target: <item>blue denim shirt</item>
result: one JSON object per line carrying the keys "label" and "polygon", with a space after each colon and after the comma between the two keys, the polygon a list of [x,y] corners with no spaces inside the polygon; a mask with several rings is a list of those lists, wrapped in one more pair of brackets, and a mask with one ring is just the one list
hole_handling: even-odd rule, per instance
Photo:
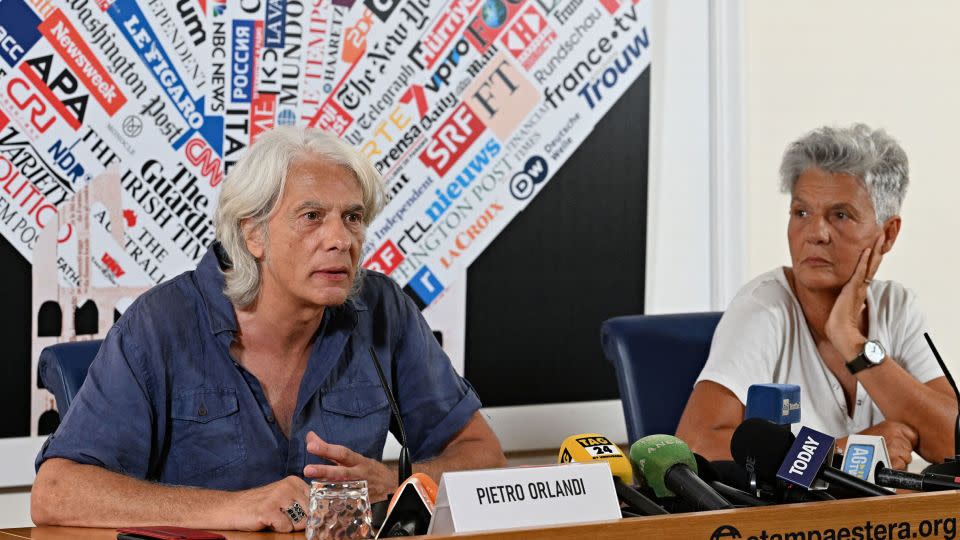
{"label": "blue denim shirt", "polygon": [[232,490],[261,486],[289,475],[302,476],[304,465],[323,461],[305,451],[305,435],[312,430],[328,442],[344,445],[370,458],[381,459],[387,433],[391,426],[391,413],[368,348],[374,346],[399,403],[413,460],[421,460],[436,456],[482,405],[471,385],[458,376],[413,302],[387,276],[367,271],[360,293],[341,306],[327,308],[300,387],[288,389],[298,393],[289,439],[281,432],[258,380],[234,361],[228,351],[238,329],[234,308],[223,292],[224,278],[212,247],[196,268],[156,287],[139,297],[109,331],[83,385],[56,432],[47,440],[36,460],[37,469],[48,458],[59,457],[140,478],[172,484]]}

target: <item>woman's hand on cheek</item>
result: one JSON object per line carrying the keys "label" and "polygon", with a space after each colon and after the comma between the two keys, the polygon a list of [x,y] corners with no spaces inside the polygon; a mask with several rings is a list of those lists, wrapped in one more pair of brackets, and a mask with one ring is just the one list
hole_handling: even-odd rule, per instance
{"label": "woman's hand on cheek", "polygon": [[836,350],[848,360],[852,360],[859,353],[866,338],[860,327],[868,287],[879,267],[882,257],[883,234],[880,234],[872,246],[863,250],[853,274],[842,289],[826,322],[825,331],[827,337]]}

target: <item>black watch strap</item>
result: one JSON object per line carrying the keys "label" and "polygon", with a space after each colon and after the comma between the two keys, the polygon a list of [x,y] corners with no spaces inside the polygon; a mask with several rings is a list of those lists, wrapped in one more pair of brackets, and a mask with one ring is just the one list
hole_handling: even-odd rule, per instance
{"label": "black watch strap", "polygon": [[865,369],[874,365],[867,358],[864,352],[862,352],[858,355],[852,360],[846,363],[846,365],[851,374],[855,374]]}

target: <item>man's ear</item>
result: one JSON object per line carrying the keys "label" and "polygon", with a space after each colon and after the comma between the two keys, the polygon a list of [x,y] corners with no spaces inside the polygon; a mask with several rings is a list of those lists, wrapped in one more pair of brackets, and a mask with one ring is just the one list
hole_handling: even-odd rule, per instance
{"label": "man's ear", "polygon": [[891,250],[899,234],[901,226],[901,217],[897,215],[890,218],[882,224],[882,229],[884,236],[884,240],[881,249],[881,253],[885,254]]}
{"label": "man's ear", "polygon": [[253,255],[255,259],[259,260],[263,259],[265,248],[265,226],[257,226],[251,219],[245,219],[240,222],[242,232],[247,249]]}

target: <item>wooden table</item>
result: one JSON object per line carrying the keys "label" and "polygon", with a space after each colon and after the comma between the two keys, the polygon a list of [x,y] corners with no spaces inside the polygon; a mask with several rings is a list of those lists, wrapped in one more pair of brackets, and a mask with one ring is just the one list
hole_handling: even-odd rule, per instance
{"label": "wooden table", "polygon": [[[583,524],[527,529],[503,530],[479,534],[463,534],[454,536],[459,540],[472,539],[484,540],[494,538],[544,540],[548,539],[569,540],[589,538],[604,540],[627,539],[714,540],[733,539],[750,540],[765,531],[768,539],[785,538],[805,539],[811,536],[786,536],[786,533],[820,531],[822,536],[829,538],[827,529],[833,530],[836,538],[854,539],[859,526],[860,538],[885,539],[899,538],[903,528],[909,527],[908,538],[950,538],[948,531],[960,539],[957,522],[960,511],[960,491],[950,491],[777,506],[626,519]],[[44,540],[89,539],[108,539],[117,537],[114,530],[59,527],[38,527],[0,530],[0,540],[27,538]],[[238,540],[287,540],[304,538],[303,534],[223,532],[228,538]]]}

